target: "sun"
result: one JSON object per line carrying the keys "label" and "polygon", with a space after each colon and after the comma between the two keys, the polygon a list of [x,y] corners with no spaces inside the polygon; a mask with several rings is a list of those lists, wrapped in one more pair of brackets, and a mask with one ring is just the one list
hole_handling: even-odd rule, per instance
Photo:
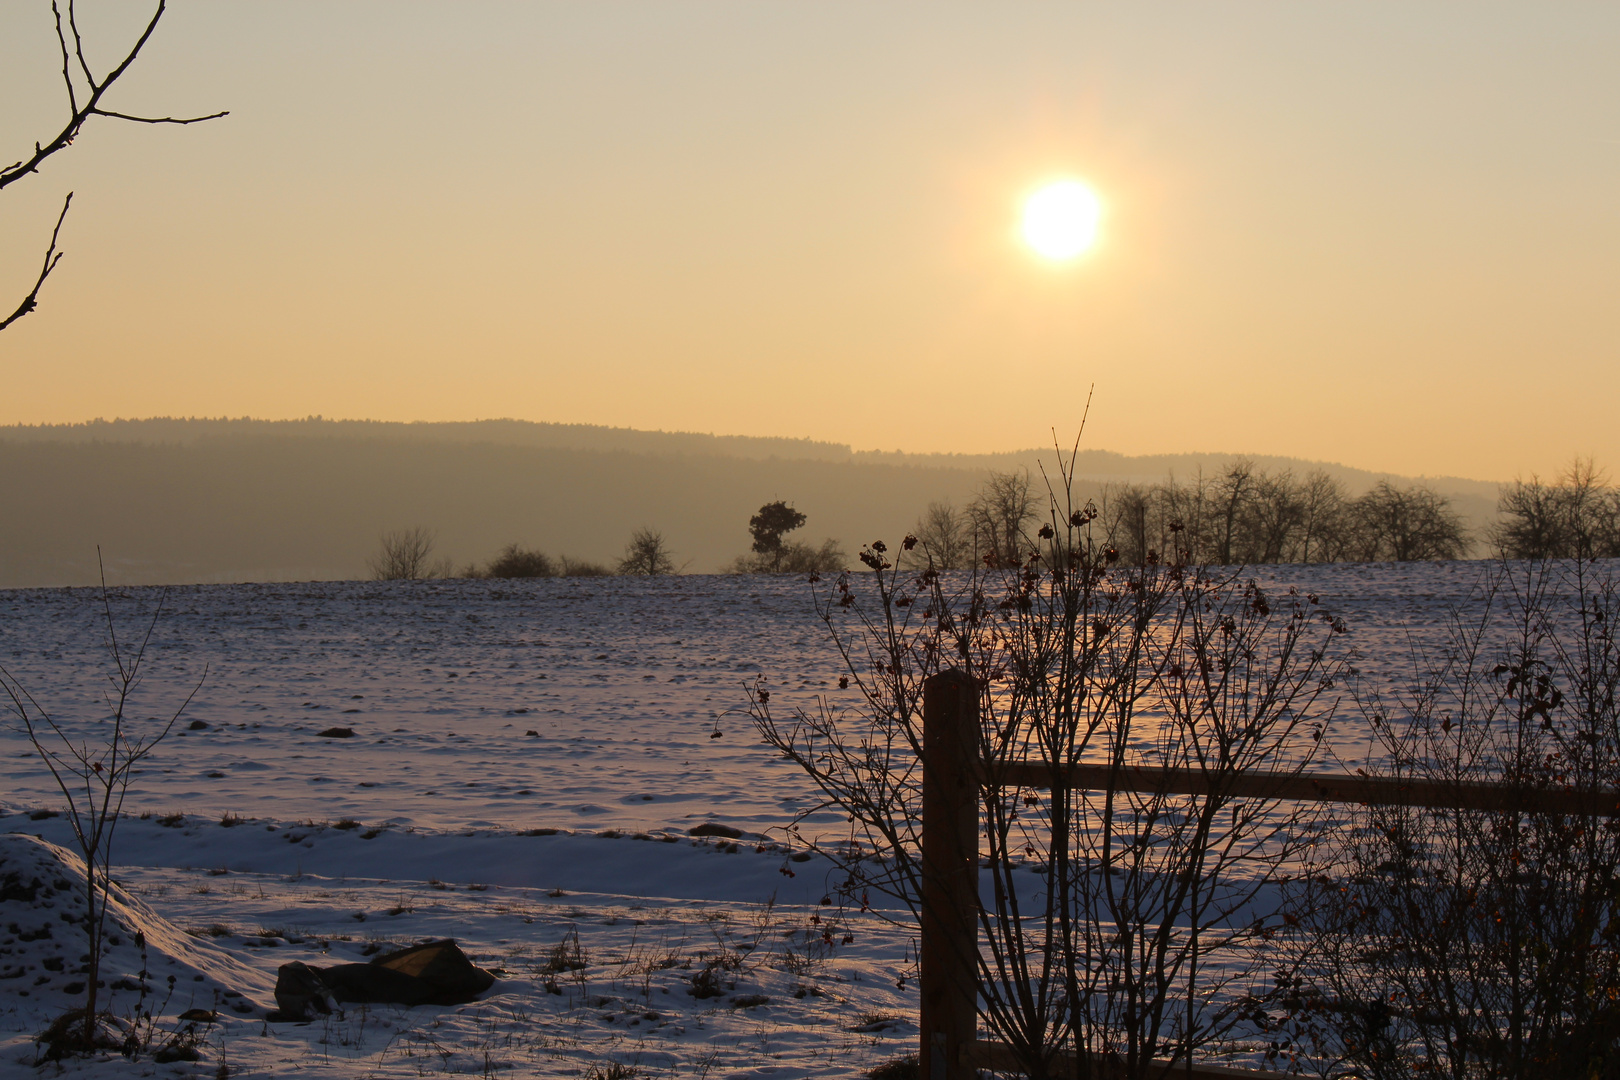
{"label": "sun", "polygon": [[1095,245],[1102,209],[1100,199],[1090,187],[1080,181],[1067,179],[1047,183],[1028,196],[1023,203],[1021,234],[1026,244],[1038,254],[1052,261],[1066,261],[1081,255]]}

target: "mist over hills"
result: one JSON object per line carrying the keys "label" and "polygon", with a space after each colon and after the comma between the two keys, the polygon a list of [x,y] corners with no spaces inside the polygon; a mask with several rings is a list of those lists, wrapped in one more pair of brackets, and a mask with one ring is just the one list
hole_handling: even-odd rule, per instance
{"label": "mist over hills", "polygon": [[[1055,475],[1053,450],[969,455],[857,451],[846,445],[802,439],[701,434],[503,420],[456,423],[399,423],[311,418],[291,421],[164,418],[0,428],[0,587],[80,585],[96,580],[96,544],[102,546],[110,582],[131,584],[362,578],[382,531],[423,525],[438,535],[438,552],[460,565],[483,561],[508,542],[580,558],[615,561],[633,529],[646,525],[662,531],[689,572],[713,572],[749,547],[748,518],[765,502],[783,498],[808,515],[799,539],[837,538],[852,555],[864,542],[902,537],[930,501],[968,502],[988,471],[1045,467]],[[1097,497],[1105,483],[1150,482],[1216,470],[1234,454],[1127,455],[1083,449],[1076,462],[1081,496]],[[1456,478],[1424,478],[1477,527],[1494,518],[1497,483]],[[1413,480],[1331,464],[1250,454],[1267,471],[1324,469],[1358,494],[1381,479]]]}

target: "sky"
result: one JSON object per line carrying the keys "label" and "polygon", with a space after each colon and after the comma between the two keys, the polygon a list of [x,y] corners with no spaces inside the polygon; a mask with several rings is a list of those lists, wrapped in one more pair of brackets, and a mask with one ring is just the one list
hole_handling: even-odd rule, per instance
{"label": "sky", "polygon": [[[1596,4],[1403,3],[1159,5],[210,3],[177,0],[108,107],[170,116],[230,109],[228,118],[184,128],[95,120],[37,175],[0,192],[0,304],[8,313],[32,283],[64,193],[76,193],[39,309],[0,335],[0,424],[166,415],[464,420],[494,417],[833,440],[864,449],[988,452],[1072,438],[1093,395],[1085,445],[1128,453],[1237,452],[1290,455],[1391,472],[1494,480],[1558,472],[1576,455],[1620,471],[1620,302],[1620,7]],[[0,9],[0,158],[12,162],[58,131],[66,110],[48,2]],[[1021,201],[1047,181],[1081,179],[1103,205],[1096,247],[1066,263],[1041,258],[1019,238]],[[83,4],[80,18],[93,64],[103,70],[140,28],[141,4]]]}

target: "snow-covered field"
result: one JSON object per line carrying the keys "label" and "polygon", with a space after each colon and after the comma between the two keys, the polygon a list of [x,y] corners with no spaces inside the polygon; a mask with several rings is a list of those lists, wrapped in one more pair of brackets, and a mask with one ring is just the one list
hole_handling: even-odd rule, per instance
{"label": "snow-covered field", "polygon": [[[785,704],[837,690],[840,668],[802,580],[697,576],[676,578],[205,586],[171,589],[150,646],[138,717],[164,716],[203,680],[182,722],[135,779],[116,843],[124,932],[107,961],[115,1012],[138,1004],[136,930],[143,932],[157,1003],[169,1017],[196,1005],[218,1010],[200,1062],[107,1059],[66,1065],[69,1075],[209,1075],[356,1077],[487,1071],[509,1075],[606,1076],[617,1062],[650,1076],[844,1077],[915,1047],[912,934],[875,916],[822,906],[833,885],[828,865],[790,847],[778,829],[815,800],[801,774],[758,741],[746,714],[746,687],[763,674]],[[278,964],[344,962],[427,937],[452,937],[502,980],[480,1003],[454,1008],[353,1007],[324,1023],[266,1024]],[[1477,564],[1284,567],[1261,578],[1311,591],[1348,620],[1365,671],[1393,679],[1411,640],[1434,639],[1447,609],[1466,603],[1481,574]],[[108,667],[100,592],[80,589],[0,592],[0,662],[65,724],[102,717]],[[81,946],[60,920],[74,900],[47,880],[29,899],[7,885],[0,899],[0,1075],[33,1075],[33,1034],[65,1006]],[[2,871],[53,856],[35,837],[70,847],[57,791],[19,731],[0,731],[6,769],[0,820]],[[137,640],[161,591],[114,590],[111,608],[123,637]],[[744,831],[739,842],[692,837],[687,830],[710,821]],[[723,994],[693,997],[693,976],[715,969]],[[1353,723],[1334,739],[1346,758],[1366,747]],[[809,821],[835,830],[839,816],[824,811]]]}

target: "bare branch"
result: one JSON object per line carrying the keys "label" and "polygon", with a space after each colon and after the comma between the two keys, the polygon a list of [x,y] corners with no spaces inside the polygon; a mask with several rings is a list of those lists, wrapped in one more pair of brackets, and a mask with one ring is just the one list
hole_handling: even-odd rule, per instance
{"label": "bare branch", "polygon": [[[65,37],[63,33],[61,13],[57,5],[53,0],[52,8],[62,61],[62,72],[68,95],[71,112],[77,113],[76,92],[70,69],[70,58]],[[77,32],[75,27],[75,37],[77,41]]]}
{"label": "bare branch", "polygon": [[[89,84],[94,87],[95,81],[84,54],[82,37],[76,23],[76,13],[74,0],[68,0],[68,22],[74,38],[75,54],[78,60],[80,69]],[[53,0],[53,12],[56,12],[56,4]]]}
{"label": "bare branch", "polygon": [[33,287],[13,313],[0,322],[0,332],[37,307],[37,296],[44,283],[62,257],[62,253],[56,250],[60,229],[70,206],[72,197],[71,191],[65,199],[63,207],[53,232],[49,247],[44,259],[41,271]]}
{"label": "bare branch", "polygon": [[164,117],[158,118],[142,117],[108,110],[94,109],[94,115],[104,116],[138,123],[187,125],[223,117],[229,115],[228,110],[201,116],[185,118]]}
{"label": "bare branch", "polygon": [[[67,0],[67,26],[64,30],[62,9],[56,0],[52,0],[52,8],[70,114],[68,121],[53,139],[46,143],[35,142],[33,155],[0,168],[0,190],[36,171],[45,160],[71,144],[90,116],[103,116],[137,123],[187,125],[227,116],[228,110],[192,117],[147,117],[102,108],[100,104],[106,92],[134,62],[152,35],[166,8],[166,0],[159,0],[152,17],[120,63],[98,82],[87,60],[83,38],[77,24],[74,0]],[[38,293],[61,258],[57,248],[58,235],[73,197],[69,192],[55,227],[40,273],[33,286],[13,313],[0,322],[0,331],[36,309]],[[81,103],[72,68],[75,59],[86,83],[88,96]],[[68,41],[70,33],[72,40],[71,56]]]}
{"label": "bare branch", "polygon": [[147,118],[101,109],[100,103],[104,95],[135,61],[153,33],[166,8],[166,0],[160,0],[151,19],[121,62],[98,82],[87,63],[76,23],[73,2],[68,3],[68,23],[74,39],[74,52],[89,87],[89,97],[80,105],[70,75],[66,39],[62,31],[60,11],[53,0],[53,10],[56,14],[58,37],[64,60],[63,72],[68,88],[71,116],[59,133],[46,144],[35,143],[34,155],[0,170],[0,189],[34,172],[49,157],[70,145],[88,118],[97,115],[138,122],[188,124],[226,116],[228,111],[190,118]]}

